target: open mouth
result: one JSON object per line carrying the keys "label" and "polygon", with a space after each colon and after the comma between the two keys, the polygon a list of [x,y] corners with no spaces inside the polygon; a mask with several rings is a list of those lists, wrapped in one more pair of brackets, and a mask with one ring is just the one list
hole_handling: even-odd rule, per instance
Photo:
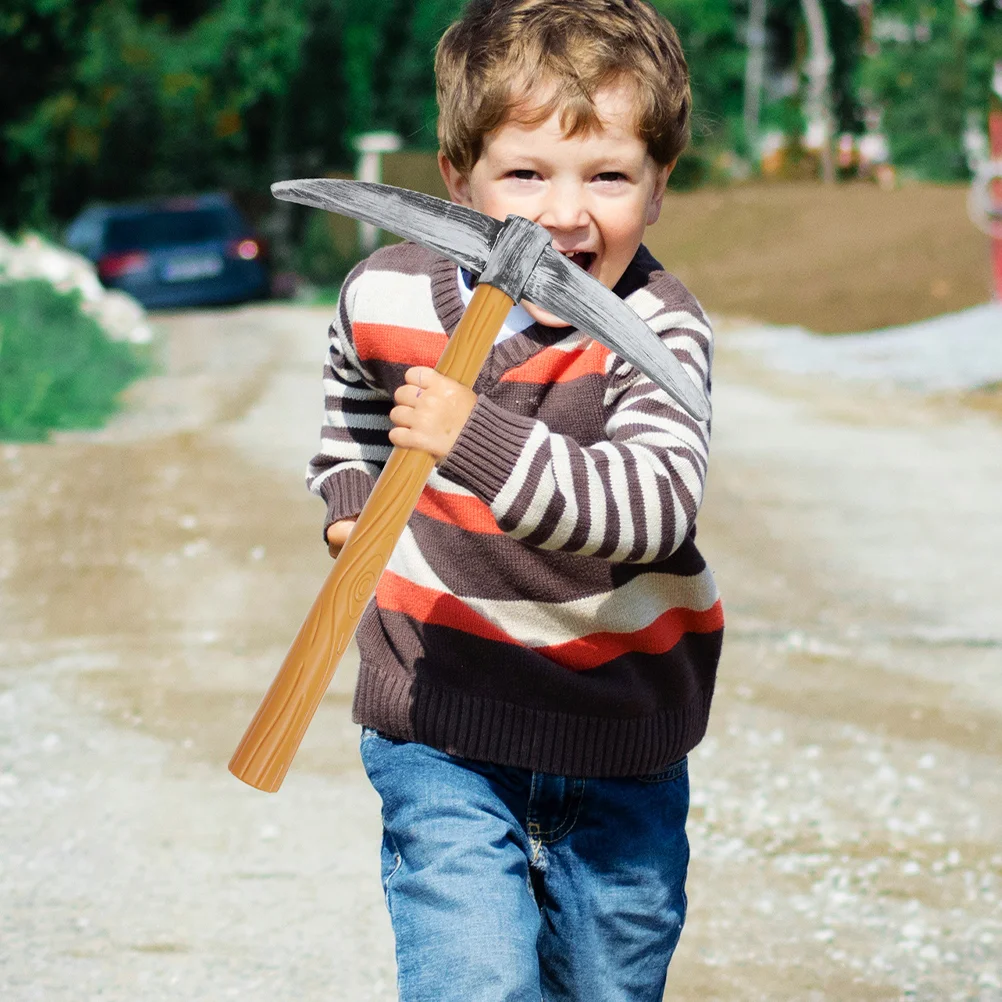
{"label": "open mouth", "polygon": [[574,263],[586,271],[589,271],[597,256],[594,252],[574,252],[570,253],[564,252],[564,256],[568,258]]}

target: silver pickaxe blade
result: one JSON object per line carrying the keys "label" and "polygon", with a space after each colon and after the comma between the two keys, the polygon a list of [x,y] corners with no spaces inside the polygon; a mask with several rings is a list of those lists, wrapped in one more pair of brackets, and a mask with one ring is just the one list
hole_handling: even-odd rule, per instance
{"label": "silver pickaxe blade", "polygon": [[[477,211],[421,193],[376,183],[321,178],[277,182],[270,188],[276,198],[317,207],[368,222],[427,247],[478,275],[484,272],[499,235],[509,225]],[[557,316],[608,347],[648,376],[696,420],[708,420],[708,405],[679,361],[638,315],[606,286],[548,246],[520,288],[521,297]],[[507,290],[517,302],[520,290]]]}
{"label": "silver pickaxe blade", "polygon": [[324,178],[277,182],[270,187],[273,195],[279,199],[319,208],[370,223],[424,246],[452,260],[472,273],[479,274],[483,271],[493,245],[504,223],[477,211],[433,196],[383,184]]}
{"label": "silver pickaxe blade", "polygon": [[592,276],[549,246],[541,256],[522,293],[526,300],[540,306],[603,343],[626,361],[647,375],[697,421],[710,418],[707,403],[694,382],[674,355],[631,307]]}

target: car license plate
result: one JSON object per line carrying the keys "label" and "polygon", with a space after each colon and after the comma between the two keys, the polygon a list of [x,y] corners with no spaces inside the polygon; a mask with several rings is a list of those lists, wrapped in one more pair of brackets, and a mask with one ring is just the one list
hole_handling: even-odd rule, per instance
{"label": "car license plate", "polygon": [[223,262],[220,255],[202,255],[173,258],[167,263],[164,269],[164,280],[170,282],[182,282],[217,276],[223,271]]}

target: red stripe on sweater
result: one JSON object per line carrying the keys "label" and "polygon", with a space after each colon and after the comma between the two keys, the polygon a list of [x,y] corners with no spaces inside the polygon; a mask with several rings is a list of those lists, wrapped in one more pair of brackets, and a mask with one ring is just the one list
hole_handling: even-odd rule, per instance
{"label": "red stripe on sweater", "polygon": [[485,618],[476,613],[455,596],[438,590],[418,585],[388,570],[383,572],[376,590],[377,605],[382,609],[400,612],[423,623],[453,628],[489,640],[518,645],[518,642]]}
{"label": "red stripe on sweater", "polygon": [[721,630],[724,624],[722,605],[719,599],[710,609],[703,611],[680,608],[669,609],[646,628],[631,633],[596,633],[565,643],[537,649],[538,653],[567,668],[575,671],[591,669],[628,653],[664,654],[671,650],[686,633],[705,634]]}
{"label": "red stripe on sweater", "polygon": [[[710,609],[703,611],[681,608],[669,609],[646,628],[628,633],[600,632],[557,645],[533,649],[541,655],[570,670],[577,671],[592,669],[623,655],[631,653],[662,654],[671,651],[686,633],[705,634],[721,630],[724,624],[722,605],[719,599]],[[456,596],[419,585],[389,571],[384,571],[377,588],[376,599],[380,608],[403,613],[420,622],[459,630],[489,640],[520,646],[526,646],[471,609]]]}
{"label": "red stripe on sweater", "polygon": [[521,365],[507,371],[501,376],[499,381],[511,381],[536,384],[567,382],[586,375],[604,375],[606,360],[611,352],[596,341],[590,341],[586,347],[569,352],[553,348],[545,349]]}
{"label": "red stripe on sweater", "polygon": [[426,486],[418,501],[416,511],[431,518],[473,533],[502,535],[503,531],[499,528],[489,506],[477,498],[439,491]]}
{"label": "red stripe on sweater", "polygon": [[432,367],[436,365],[448,342],[447,334],[399,326],[374,323],[356,322],[352,328],[355,347],[362,362],[371,359],[411,366],[419,365]]}

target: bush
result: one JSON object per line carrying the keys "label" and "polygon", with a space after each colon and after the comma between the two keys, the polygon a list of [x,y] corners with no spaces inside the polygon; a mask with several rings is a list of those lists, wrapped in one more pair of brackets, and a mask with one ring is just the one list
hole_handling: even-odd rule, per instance
{"label": "bush", "polygon": [[43,279],[0,281],[0,439],[43,442],[51,429],[99,428],[117,408],[117,397],[124,387],[147,370],[148,364],[131,344],[109,340],[96,320],[81,311],[81,296],[78,291],[60,292]]}
{"label": "bush", "polygon": [[357,225],[354,220],[313,209],[307,215],[302,239],[295,257],[296,270],[313,284],[323,287],[338,286],[361,258],[354,243],[354,236]]}
{"label": "bush", "polygon": [[675,191],[689,191],[694,190],[708,183],[713,169],[711,159],[700,152],[695,151],[690,148],[681,154],[671,175],[668,186]]}

